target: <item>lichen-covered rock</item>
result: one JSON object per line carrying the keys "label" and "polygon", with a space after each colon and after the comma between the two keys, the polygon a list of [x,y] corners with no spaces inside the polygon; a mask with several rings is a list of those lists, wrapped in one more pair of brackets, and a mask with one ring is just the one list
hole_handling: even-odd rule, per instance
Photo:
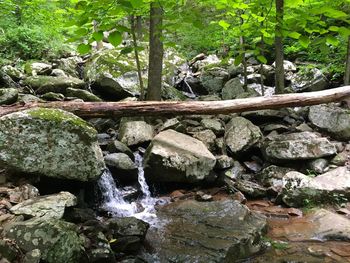
{"label": "lichen-covered rock", "polygon": [[62,219],[65,209],[65,207],[69,207],[73,206],[77,204],[77,200],[75,196],[68,192],[59,192],[61,193],[46,196],[42,196],[30,199],[29,199],[14,206],[9,210],[16,215],[23,215],[27,217],[41,217],[41,219]]}
{"label": "lichen-covered rock", "polygon": [[52,65],[47,63],[34,61],[27,61],[24,67],[24,70],[26,74],[31,76],[42,75],[46,75],[50,74],[52,69]]}
{"label": "lichen-covered rock", "polygon": [[222,94],[222,99],[225,100],[235,99],[238,95],[244,92],[245,92],[243,85],[238,77],[232,79],[227,82],[226,83],[223,88],[222,91],[221,96]]}
{"label": "lichen-covered rock", "polygon": [[248,258],[254,254],[259,252],[263,247],[262,237],[266,231],[266,221],[265,217],[249,210],[246,206],[240,204],[239,202],[230,200],[219,202],[220,201],[208,202],[199,202],[191,200],[173,203],[160,209],[158,213],[158,217],[168,222],[165,227],[155,229],[153,245],[161,262],[222,262],[226,263],[231,262],[237,262],[242,259]]}
{"label": "lichen-covered rock", "polygon": [[51,92],[66,94],[67,87],[68,88],[84,88],[85,86],[85,82],[77,78],[69,77],[65,77],[43,76],[36,76],[34,77],[30,77],[26,78],[23,82],[24,85],[27,85],[34,89],[37,94],[42,94],[46,93]]}
{"label": "lichen-covered rock", "polygon": [[63,94],[59,93],[51,92],[47,92],[49,93],[46,93],[42,95],[41,94],[41,98],[47,101],[62,101],[66,98],[65,97]]}
{"label": "lichen-covered rock", "polygon": [[229,150],[234,154],[238,154],[248,150],[252,147],[257,145],[261,141],[263,136],[259,128],[252,123],[248,120],[242,117],[235,117],[227,124],[224,139],[225,139],[225,143]]}
{"label": "lichen-covered rock", "polygon": [[206,147],[211,151],[214,151],[215,149],[215,142],[216,136],[212,130],[206,129],[208,130],[205,130],[191,133],[193,134],[192,136],[197,139],[203,142]]}
{"label": "lichen-covered rock", "polygon": [[283,190],[281,195],[283,202],[290,206],[297,207],[312,204],[317,204],[346,202],[350,197],[350,172],[347,167],[340,167],[324,174],[314,177],[310,177],[298,172],[291,172],[287,173],[283,180]]}
{"label": "lichen-covered rock", "polygon": [[210,129],[211,130],[217,135],[223,135],[225,131],[224,125],[223,124],[220,120],[216,119],[213,119],[206,118],[202,119],[200,124],[206,129]]}
{"label": "lichen-covered rock", "polygon": [[268,187],[272,187],[276,190],[281,190],[281,189],[283,185],[283,179],[286,175],[288,172],[292,172],[294,170],[293,169],[285,167],[275,166],[276,165],[271,165],[263,169],[259,174],[258,179],[264,186]]}
{"label": "lichen-covered rock", "polygon": [[17,68],[10,65],[6,65],[2,67],[1,70],[2,71],[10,77],[15,81],[17,81],[23,78],[24,76],[24,74]]}
{"label": "lichen-covered rock", "polygon": [[128,146],[131,146],[140,144],[151,141],[154,135],[154,130],[153,126],[141,120],[134,120],[126,118],[123,118],[121,121],[119,131],[119,136],[118,138],[120,141]]}
{"label": "lichen-covered rock", "polygon": [[83,120],[72,114],[61,110],[53,109],[34,108],[29,110],[6,115],[0,118],[0,162],[14,169],[27,173],[36,173],[50,177],[62,178],[83,181],[95,180],[101,176],[102,172],[105,167],[101,150],[98,145],[97,140],[97,133],[95,129]]}
{"label": "lichen-covered rock", "polygon": [[207,90],[208,94],[220,93],[223,88],[226,81],[228,80],[229,76],[228,72],[224,69],[215,67],[206,71],[201,75],[200,79],[204,88]]}
{"label": "lichen-covered rock", "polygon": [[153,140],[147,150],[144,158],[144,162],[146,177],[152,181],[161,182],[198,182],[210,178],[210,174],[216,163],[216,159],[208,150],[202,142],[185,134],[179,133],[173,130],[167,130],[158,134]]}
{"label": "lichen-covered rock", "polygon": [[57,64],[57,68],[62,70],[70,76],[78,78],[79,76],[77,69],[79,66],[83,61],[81,57],[77,56],[72,56],[74,57],[62,58],[54,62]]}
{"label": "lichen-covered rock", "polygon": [[329,83],[326,77],[322,72],[322,71],[316,68],[312,68],[310,69],[306,69],[304,72],[300,71],[299,72],[295,74],[291,74],[289,78],[287,75],[287,77],[291,82],[291,88],[295,91],[301,92],[302,91],[319,91],[323,90],[327,88]]}
{"label": "lichen-covered rock", "polygon": [[79,262],[84,252],[83,244],[77,233],[77,226],[71,223],[70,223],[55,219],[32,219],[22,222],[11,223],[5,226],[4,235],[7,238],[14,240],[21,250],[23,252],[29,252],[38,249],[41,253],[41,259],[46,262],[51,263],[74,263]]}
{"label": "lichen-covered rock", "polygon": [[69,97],[75,97],[83,100],[87,102],[100,102],[103,100],[94,94],[86,90],[80,89],[68,88],[66,91],[66,95]]}
{"label": "lichen-covered rock", "polygon": [[275,161],[298,160],[315,159],[327,156],[331,156],[337,153],[337,150],[334,144],[330,142],[327,138],[320,137],[316,134],[311,132],[302,132],[300,133],[283,134],[271,137],[269,141],[265,142],[263,149],[263,153],[268,160]]}
{"label": "lichen-covered rock", "polygon": [[335,138],[346,141],[350,140],[350,114],[349,110],[338,107],[334,105],[318,105],[314,106],[311,106],[309,110],[309,119],[313,125],[322,130],[325,131]]}
{"label": "lichen-covered rock", "polygon": [[16,102],[18,98],[18,90],[13,88],[8,88],[4,89],[0,89],[0,105],[9,105]]}

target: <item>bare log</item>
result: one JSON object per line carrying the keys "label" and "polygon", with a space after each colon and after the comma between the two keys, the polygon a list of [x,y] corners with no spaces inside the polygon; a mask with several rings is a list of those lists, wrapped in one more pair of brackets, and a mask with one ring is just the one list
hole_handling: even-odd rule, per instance
{"label": "bare log", "polygon": [[287,107],[293,107],[313,105],[345,100],[350,97],[350,86],[343,87],[315,92],[299,93],[279,95],[268,97],[258,97],[241,99],[218,101],[186,101],[182,102],[174,101],[164,101],[114,102],[53,102],[39,103],[17,104],[9,106],[4,106],[0,107],[0,117],[10,113],[24,110],[36,107],[51,108],[59,108],[73,113],[78,116],[85,118],[91,118],[98,117],[102,118],[107,117],[135,116],[168,115],[190,115],[192,114],[201,115],[239,113],[240,112],[265,109],[273,109]]}

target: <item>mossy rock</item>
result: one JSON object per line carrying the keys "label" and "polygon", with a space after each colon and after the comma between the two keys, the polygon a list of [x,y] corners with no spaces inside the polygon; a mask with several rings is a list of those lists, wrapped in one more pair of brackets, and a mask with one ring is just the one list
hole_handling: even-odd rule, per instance
{"label": "mossy rock", "polygon": [[4,89],[0,89],[0,105],[9,105],[16,102],[18,98],[18,90],[13,88],[8,88]]}

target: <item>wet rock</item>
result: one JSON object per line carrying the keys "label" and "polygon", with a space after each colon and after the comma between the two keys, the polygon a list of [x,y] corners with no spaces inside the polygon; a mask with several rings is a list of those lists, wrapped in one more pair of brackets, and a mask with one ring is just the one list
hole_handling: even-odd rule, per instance
{"label": "wet rock", "polygon": [[64,77],[42,76],[37,76],[35,77],[29,77],[23,81],[23,85],[27,85],[33,89],[38,94],[44,94],[50,92],[52,92],[66,94],[67,87],[68,88],[79,88],[83,89],[85,86],[85,82],[77,78],[69,77]]}
{"label": "wet rock", "polygon": [[235,183],[235,188],[242,192],[242,193],[254,198],[265,197],[267,196],[267,188],[265,188],[256,183],[246,180],[237,180]]}
{"label": "wet rock", "polygon": [[313,178],[297,172],[288,172],[284,178],[284,185],[282,194],[281,194],[283,202],[290,206],[295,207],[311,204],[326,203],[338,203],[347,202],[348,198],[350,198],[350,171],[345,167],[340,167],[338,168]]}
{"label": "wet rock", "polygon": [[259,128],[252,123],[248,120],[242,117],[234,117],[226,126],[226,130],[224,138],[226,145],[230,151],[234,154],[238,154],[246,151],[255,146],[259,143],[262,138],[262,134]]}
{"label": "wet rock", "polygon": [[222,122],[216,119],[213,119],[205,118],[203,119],[202,119],[200,124],[206,129],[212,130],[216,135],[223,135],[225,131],[224,124],[223,126]]}
{"label": "wet rock", "polygon": [[319,137],[317,134],[309,132],[303,132],[299,133],[283,134],[270,137],[269,141],[265,142],[262,149],[263,153],[268,160],[275,161],[297,160],[314,159],[333,155],[337,153],[335,146],[327,138]]}
{"label": "wet rock", "polygon": [[152,245],[153,245],[159,257],[159,262],[235,262],[241,259],[247,258],[260,251],[262,247],[261,238],[265,231],[266,225],[266,221],[264,217],[253,212],[246,207],[235,201],[230,200],[218,202],[199,202],[191,200],[174,203],[162,208],[159,215],[161,219],[171,218],[168,224],[162,229],[156,229],[154,235],[163,237],[162,239],[156,238]]}
{"label": "wet rock", "polygon": [[132,146],[140,144],[151,141],[154,135],[154,130],[152,125],[150,125],[144,121],[140,120],[135,120],[124,118],[121,121],[119,131],[119,136],[118,138],[120,141],[128,146]]}
{"label": "wet rock", "polygon": [[118,218],[109,219],[106,223],[108,227],[109,231],[109,235],[115,239],[115,242],[111,243],[111,247],[114,252],[134,252],[138,251],[141,247],[142,243],[145,238],[145,236],[149,227],[149,224],[138,219],[132,217]]}
{"label": "wet rock", "polygon": [[229,100],[234,99],[240,94],[244,92],[245,92],[243,85],[238,77],[232,79],[227,82],[226,83],[223,88],[221,94],[223,100]]}
{"label": "wet rock", "polygon": [[65,209],[64,218],[66,221],[74,223],[83,223],[87,221],[94,220],[95,220],[97,216],[94,210],[93,210],[89,208],[80,208],[72,207],[74,208],[69,208]]}
{"label": "wet rock", "polygon": [[348,110],[338,107],[334,105],[318,105],[314,106],[311,106],[309,112],[309,119],[313,125],[322,130],[325,131],[335,138],[346,141],[350,140],[350,114]]}
{"label": "wet rock", "polygon": [[4,237],[14,240],[21,250],[25,253],[38,249],[41,253],[41,259],[46,262],[51,263],[75,263],[79,261],[84,252],[81,240],[77,233],[77,228],[74,224],[55,219],[32,219],[22,222],[11,223],[5,226],[4,233]]}
{"label": "wet rock", "polygon": [[191,133],[193,134],[192,136],[197,139],[203,142],[206,147],[211,151],[214,151],[215,149],[215,141],[216,137],[213,131],[211,130],[205,130],[203,131],[195,132]]}
{"label": "wet rock", "polygon": [[73,179],[81,181],[95,180],[100,177],[105,167],[101,150],[97,142],[97,133],[95,129],[83,120],[72,114],[61,110],[51,109],[34,108],[25,111],[9,114],[0,118],[0,153],[0,162],[14,169],[27,173],[35,173],[51,177],[66,179]]}
{"label": "wet rock", "polygon": [[103,100],[94,94],[86,90],[80,89],[68,88],[66,91],[66,95],[69,97],[75,97],[83,100],[87,102],[100,102]]}
{"label": "wet rock", "polygon": [[130,148],[123,143],[117,140],[112,140],[114,141],[109,142],[107,146],[107,151],[111,153],[123,153],[130,157],[133,161],[134,159],[134,155]]}
{"label": "wet rock", "polygon": [[75,196],[68,192],[61,192],[57,194],[37,197],[32,199],[29,199],[12,207],[10,211],[16,215],[23,215],[26,217],[40,217],[43,219],[61,219],[63,216],[66,207],[70,207],[77,204],[77,200]]}
{"label": "wet rock", "polygon": [[144,157],[144,163],[146,175],[147,178],[157,182],[197,182],[210,178],[210,174],[216,163],[216,158],[212,155],[201,141],[186,135],[177,132],[173,130],[167,130],[158,134],[153,140],[147,150]]}
{"label": "wet rock", "polygon": [[13,88],[7,88],[5,89],[0,89],[0,105],[8,105],[12,104],[16,102],[18,98],[18,90]]}
{"label": "wet rock", "polygon": [[128,181],[137,181],[138,174],[136,165],[134,163],[127,154],[123,153],[112,153],[114,154],[109,154],[104,157],[105,162],[107,166],[111,169],[112,172],[119,180],[123,182]]}
{"label": "wet rock", "polygon": [[84,233],[85,237],[88,241],[85,246],[85,250],[87,251],[88,258],[88,262],[95,263],[100,263],[104,262],[115,263],[117,262],[114,255],[109,242],[105,235],[101,232],[97,230],[92,228],[85,229]]}
{"label": "wet rock", "polygon": [[45,63],[41,62],[29,61],[25,64],[24,69],[24,70],[26,74],[31,76],[42,75],[48,75],[50,74],[52,69],[52,65],[50,64]]}

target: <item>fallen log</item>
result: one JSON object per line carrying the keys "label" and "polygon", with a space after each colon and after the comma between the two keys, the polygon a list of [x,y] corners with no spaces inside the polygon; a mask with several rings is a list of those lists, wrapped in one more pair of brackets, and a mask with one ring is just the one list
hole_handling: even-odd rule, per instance
{"label": "fallen log", "polygon": [[237,113],[247,111],[288,107],[306,106],[345,100],[350,97],[350,85],[338,88],[315,92],[299,93],[277,95],[269,97],[258,97],[241,99],[218,101],[147,101],[125,102],[71,102],[67,101],[39,103],[17,104],[9,106],[4,106],[0,107],[0,117],[10,113],[24,110],[36,107],[51,108],[59,108],[73,113],[78,116],[85,118],[103,117],[137,116],[163,115],[189,115],[194,114],[207,115]]}

